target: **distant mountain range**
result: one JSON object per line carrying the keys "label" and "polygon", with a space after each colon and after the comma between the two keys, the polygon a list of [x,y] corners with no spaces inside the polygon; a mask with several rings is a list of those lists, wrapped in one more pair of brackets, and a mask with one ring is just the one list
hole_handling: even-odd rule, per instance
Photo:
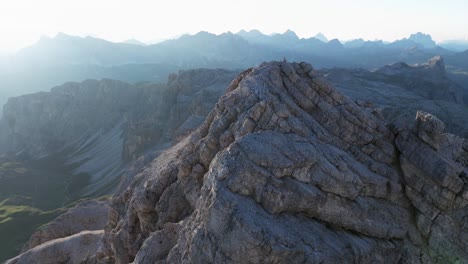
{"label": "distant mountain range", "polygon": [[381,41],[367,41],[359,39],[341,43],[338,39],[328,40],[322,33],[310,38],[299,38],[295,32],[289,30],[281,34],[266,35],[257,30],[241,31],[235,34],[227,33],[217,35],[206,32],[200,32],[194,35],[184,35],[176,39],[168,40],[152,45],[145,45],[135,40],[130,40],[123,43],[115,43],[92,37],[79,37],[67,35],[62,33],[53,38],[43,37],[34,45],[19,51],[15,56],[0,58],[0,105],[9,97],[37,91],[45,90],[68,81],[80,81],[91,78],[97,79],[110,78],[133,83],[142,81],[165,82],[169,73],[182,69],[205,68],[243,69],[255,66],[265,61],[277,60],[302,61],[313,63],[317,68],[327,68],[340,67],[372,69],[396,62],[421,63],[437,55],[443,55],[447,65],[468,70],[468,60],[465,60],[466,52],[458,53],[436,45],[430,35],[419,33],[413,34],[407,38],[388,43]]}
{"label": "distant mountain range", "polygon": [[157,44],[147,45],[135,39],[131,39],[121,43],[115,43],[92,37],[76,37],[61,33],[53,38],[43,37],[35,45],[21,50],[11,59],[10,70],[20,69],[30,67],[58,65],[86,65],[113,66],[127,64],[158,63],[170,64],[183,68],[206,67],[241,68],[250,67],[266,60],[285,58],[292,60],[314,60],[315,65],[322,67],[330,67],[339,66],[372,68],[377,67],[400,60],[407,62],[422,62],[435,55],[451,55],[457,52],[436,45],[431,36],[419,32],[403,39],[388,43],[379,40],[375,41],[366,41],[362,39],[351,40],[343,43],[336,39],[329,40],[321,33],[311,38],[299,38],[294,31],[288,30],[281,34],[266,35],[257,30],[246,31],[242,30],[235,34],[229,32],[217,35],[206,32],[200,32],[194,35],[185,35],[173,40],[167,40]]}
{"label": "distant mountain range", "polygon": [[443,48],[459,52],[462,51],[468,50],[468,39],[464,39],[466,40],[452,40],[444,41],[438,44]]}
{"label": "distant mountain range", "polygon": [[144,46],[147,44],[136,39],[132,38],[122,42],[122,43],[126,44],[130,44]]}

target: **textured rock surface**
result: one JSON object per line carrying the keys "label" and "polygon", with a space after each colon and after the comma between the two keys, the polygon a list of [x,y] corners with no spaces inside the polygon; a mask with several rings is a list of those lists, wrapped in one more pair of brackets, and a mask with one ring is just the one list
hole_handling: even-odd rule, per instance
{"label": "textured rock surface", "polygon": [[109,209],[110,209],[109,201],[87,200],[80,203],[55,219],[51,222],[39,228],[32,236],[23,249],[23,252],[42,244],[48,241],[73,235],[85,231],[103,230],[107,221]]}
{"label": "textured rock surface", "polygon": [[102,229],[97,231],[84,231],[69,237],[52,240],[48,242],[29,250],[22,254],[6,262],[5,264],[24,264],[57,263],[68,263],[72,264],[85,263],[93,263],[94,259],[93,255],[100,246],[103,233]]}
{"label": "textured rock surface", "polygon": [[154,143],[161,138],[168,137],[190,116],[205,116],[213,107],[229,83],[237,75],[236,71],[199,69],[184,71],[171,75],[167,84],[144,84],[132,85],[119,81],[105,79],[100,81],[90,80],[79,83],[67,83],[61,86],[52,88],[51,92],[43,92],[11,98],[5,106],[3,112],[1,132],[5,134],[9,141],[6,149],[2,149],[1,152],[22,153],[35,158],[56,154],[66,149],[70,152],[79,151],[95,141],[116,127],[119,136],[124,138],[120,150],[124,156],[130,156],[134,153],[128,149],[134,148],[140,150],[144,147],[137,144],[145,145],[145,136],[156,137],[148,140]]}
{"label": "textured rock surface", "polygon": [[396,138],[396,145],[401,152],[400,162],[404,178],[406,195],[416,209],[415,214],[417,227],[422,237],[427,243],[427,253],[435,262],[448,263],[463,263],[468,261],[468,166],[468,142],[451,134],[443,134],[443,122],[429,114],[418,111],[413,131],[401,131]]}
{"label": "textured rock surface", "polygon": [[357,104],[333,88],[306,63],[271,62],[243,72],[235,79],[200,128],[158,157],[131,181],[122,185],[115,194],[101,249],[96,256],[101,263],[208,263],[430,263],[467,262],[467,173],[468,145],[466,140],[443,132],[444,125],[437,118],[419,112],[413,128],[399,127],[388,128],[380,113],[369,105]]}

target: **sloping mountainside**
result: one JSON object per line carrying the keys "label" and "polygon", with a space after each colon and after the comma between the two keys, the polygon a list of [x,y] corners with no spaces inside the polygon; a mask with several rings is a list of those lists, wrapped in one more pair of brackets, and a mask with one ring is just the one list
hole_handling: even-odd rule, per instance
{"label": "sloping mountainside", "polygon": [[[68,64],[47,66],[41,63],[37,64],[30,62],[22,68],[17,69],[10,72],[6,66],[0,72],[0,76],[2,81],[0,87],[0,107],[7,103],[7,98],[40,91],[47,91],[52,87],[60,85],[66,82],[74,81],[79,82],[89,79],[113,79],[131,83],[146,82],[164,82],[171,73],[177,71],[179,68],[172,65],[162,64],[130,64],[111,66],[103,66],[91,64]],[[59,56],[52,53],[50,57]],[[38,68],[37,65],[43,65]]]}
{"label": "sloping mountainside", "polygon": [[404,63],[398,63],[386,66],[373,71],[369,71],[362,69],[346,69],[340,68],[320,70],[324,77],[345,94],[363,104],[370,103],[382,109],[382,113],[386,119],[401,126],[412,122],[417,111],[421,110],[436,114],[447,126],[447,131],[468,138],[468,97],[466,97],[468,90],[450,79],[445,69],[444,60],[440,57],[434,57],[426,63],[411,66]]}
{"label": "sloping mountainside", "polygon": [[444,124],[433,115],[419,111],[409,126],[389,125],[376,108],[369,105],[360,105],[341,93],[307,63],[268,62],[242,73],[235,78],[201,126],[153,161],[129,181],[119,186],[114,195],[105,231],[84,231],[74,235],[49,241],[25,252],[6,263],[68,262],[73,263],[353,263],[464,263],[468,261],[468,229],[466,225],[468,216],[468,142],[464,139],[444,132]]}
{"label": "sloping mountainside", "polygon": [[[69,83],[54,88],[49,92],[43,92],[11,98],[4,108],[3,116],[0,122],[0,202],[4,200],[6,205],[0,204],[0,261],[16,255],[35,229],[51,220],[63,211],[63,207],[83,197],[95,197],[112,193],[124,174],[132,175],[162,150],[170,146],[202,123],[204,118],[224,92],[228,83],[236,76],[237,72],[224,70],[210,70],[201,69],[184,71],[171,75],[167,84],[147,84],[131,85],[120,81],[110,80],[88,80],[81,83]],[[20,199],[13,195],[21,195]],[[26,222],[27,228],[22,227]]]}
{"label": "sloping mountainside", "polygon": [[468,100],[468,50],[466,51],[454,54],[450,56],[447,56],[447,61],[449,74],[450,78],[457,82],[462,86],[466,88],[465,91],[464,97],[467,102]]}
{"label": "sloping mountainside", "polygon": [[450,56],[448,56],[448,62],[449,64],[459,68],[462,68],[468,70],[468,50],[466,50],[461,52],[453,54]]}
{"label": "sloping mountainside", "polygon": [[[43,92],[11,98],[5,106],[2,121],[3,133],[6,139],[2,150],[4,154],[19,156],[25,159],[36,160],[49,157],[56,157],[61,163],[71,165],[77,173],[85,173],[93,175],[91,181],[101,188],[118,179],[119,172],[126,161],[130,160],[143,152],[147,146],[163,146],[176,140],[175,135],[194,128],[202,122],[203,118],[212,108],[225,89],[227,83],[235,76],[236,72],[224,70],[201,70],[181,71],[178,75],[172,75],[167,85],[149,84],[132,85],[114,80],[88,80],[81,83],[68,83],[54,88],[49,92]],[[97,190],[89,190],[88,194]],[[114,178],[107,180],[107,176]]]}

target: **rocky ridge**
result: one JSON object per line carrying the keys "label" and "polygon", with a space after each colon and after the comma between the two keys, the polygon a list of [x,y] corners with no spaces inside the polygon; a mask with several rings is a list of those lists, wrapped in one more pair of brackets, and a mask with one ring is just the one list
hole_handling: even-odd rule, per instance
{"label": "rocky ridge", "polygon": [[126,186],[121,186],[115,194],[101,249],[95,254],[99,263],[254,263],[317,263],[439,263],[467,261],[468,229],[465,223],[468,216],[468,144],[466,140],[444,132],[444,124],[431,114],[419,112],[412,128],[388,126],[379,111],[371,106],[356,103],[333,88],[309,65],[304,63],[272,62],[244,72],[235,79],[201,127],[153,161]]}

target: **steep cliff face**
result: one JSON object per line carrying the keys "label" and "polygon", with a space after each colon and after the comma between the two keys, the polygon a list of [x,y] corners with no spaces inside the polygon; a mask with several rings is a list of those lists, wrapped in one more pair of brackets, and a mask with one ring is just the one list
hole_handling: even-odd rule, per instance
{"label": "steep cliff face", "polygon": [[69,83],[54,88],[49,92],[44,92],[12,98],[5,106],[0,127],[0,143],[4,146],[1,151],[9,155],[19,155],[33,160],[52,157],[60,163],[72,166],[76,174],[84,173],[91,175],[89,186],[83,190],[82,195],[89,195],[101,189],[110,190],[110,186],[114,186],[125,169],[127,163],[142,154],[148,147],[165,148],[177,140],[174,133],[185,134],[197,127],[212,108],[236,72],[224,70],[200,70],[181,71],[178,75],[174,73],[166,85],[152,84],[131,85],[123,82],[112,80],[90,80],[79,83]]}
{"label": "steep cliff face", "polygon": [[[80,83],[69,83],[53,88],[51,92],[32,94],[10,99],[0,123],[0,203],[14,194],[30,197],[35,201],[34,205],[22,204],[16,206],[34,206],[34,217],[16,213],[12,219],[0,207],[0,230],[4,230],[0,239],[0,262],[18,253],[36,228],[45,224],[62,212],[60,208],[84,197],[97,197],[112,193],[122,180],[123,184],[163,150],[176,143],[202,123],[207,113],[211,110],[230,82],[238,73],[234,71],[199,69],[183,71],[171,76],[167,84],[143,84],[133,85],[111,80],[90,80]],[[28,247],[39,246],[54,238],[67,243],[65,238],[56,236],[76,234],[78,225],[68,222],[60,222],[63,228],[43,228],[30,239]],[[105,219],[107,213],[101,210],[89,213],[97,219]],[[93,239],[103,234],[90,234]],[[83,240],[79,237],[75,237],[76,244]],[[23,229],[24,222],[29,226]],[[43,253],[51,248],[45,247]],[[54,246],[60,247],[57,241]]]}
{"label": "steep cliff face", "polygon": [[149,146],[171,144],[178,141],[178,138],[187,134],[199,126],[218,100],[225,90],[230,81],[236,76],[238,72],[219,69],[210,70],[206,69],[197,69],[193,70],[179,71],[179,73],[170,75],[167,85],[155,89],[154,84],[142,85],[139,98],[134,104],[126,120],[123,159],[134,159]]}
{"label": "steep cliff face", "polygon": [[41,157],[55,153],[73,144],[82,137],[91,136],[101,129],[104,133],[110,131],[118,122],[121,113],[117,109],[128,110],[136,100],[137,93],[132,89],[131,85],[122,82],[110,80],[97,81],[89,80],[82,83],[68,83],[62,86],[53,88],[50,92],[42,92],[34,94],[11,98],[4,108],[3,117],[7,124],[11,141],[10,145],[12,150],[16,152],[26,152],[27,156]]}
{"label": "steep cliff face", "polygon": [[443,132],[444,124],[432,115],[420,112],[411,128],[394,126],[391,130],[375,108],[357,104],[332,87],[306,63],[271,62],[243,72],[234,80],[199,129],[157,158],[131,181],[116,192],[101,248],[94,259],[102,263],[253,263],[439,263],[468,261],[468,229],[466,225],[468,214],[468,144],[466,140]]}

